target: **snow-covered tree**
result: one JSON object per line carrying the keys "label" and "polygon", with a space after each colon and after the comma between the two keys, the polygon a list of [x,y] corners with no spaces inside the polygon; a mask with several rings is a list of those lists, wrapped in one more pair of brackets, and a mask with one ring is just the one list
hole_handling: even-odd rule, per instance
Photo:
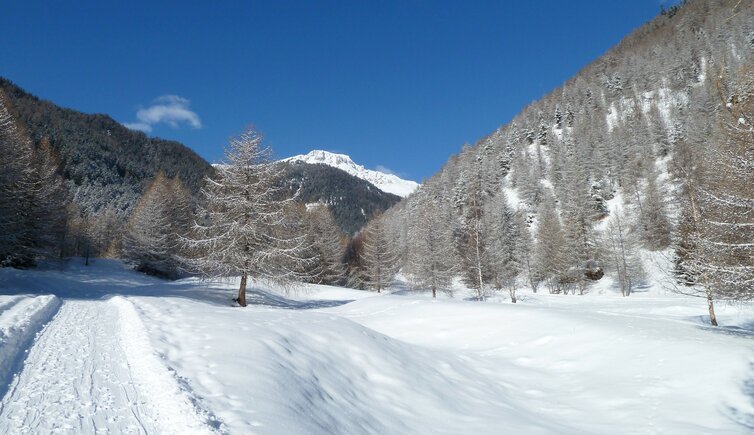
{"label": "snow-covered tree", "polygon": [[10,104],[6,96],[0,91],[0,164],[0,265],[19,266],[31,265],[39,257],[54,255],[59,252],[64,228],[66,194],[62,188],[58,170],[59,163],[48,141],[43,139],[36,149],[23,128],[11,114]]}
{"label": "snow-covered tree", "polygon": [[190,256],[189,265],[208,276],[241,276],[237,302],[242,306],[246,306],[246,288],[250,279],[262,279],[283,282],[301,278],[300,272],[311,259],[304,257],[306,245],[305,235],[293,233],[292,213],[288,210],[293,203],[293,198],[285,197],[283,188],[278,187],[277,181],[281,174],[281,168],[270,161],[270,149],[262,145],[262,136],[251,127],[239,136],[232,139],[226,153],[226,164],[217,166],[215,175],[207,178],[205,185],[201,192],[203,199],[198,205],[197,220],[191,237],[185,241]]}
{"label": "snow-covered tree", "polygon": [[751,69],[743,69],[735,80],[723,75],[716,84],[720,102],[712,114],[720,125],[712,134],[699,134],[694,125],[689,126],[687,140],[675,145],[679,148],[674,159],[680,181],[679,196],[682,205],[676,250],[679,275],[686,285],[679,291],[707,297],[711,325],[718,325],[713,305],[715,300],[749,300],[754,298],[754,186],[754,157],[752,145],[754,141],[754,74]]}
{"label": "snow-covered tree", "polygon": [[629,296],[638,280],[643,277],[643,271],[641,261],[638,252],[639,244],[636,235],[627,221],[625,214],[619,211],[613,215],[608,223],[605,235],[605,243],[612,266],[623,296]]}
{"label": "snow-covered tree", "polygon": [[483,301],[485,297],[486,285],[489,281],[490,275],[488,252],[485,245],[486,221],[484,217],[486,200],[495,189],[495,187],[485,182],[483,167],[477,155],[473,157],[462,170],[461,175],[465,180],[465,189],[458,203],[458,210],[461,215],[455,233],[458,256],[461,261],[461,272],[467,286],[477,291],[477,298]]}
{"label": "snow-covered tree", "polygon": [[658,174],[656,169],[653,164],[648,170],[645,185],[643,189],[643,193],[638,200],[641,205],[639,212],[639,225],[644,245],[649,249],[657,250],[666,248],[671,243],[670,236],[672,231],[672,227],[668,218],[666,202],[665,197],[662,193],[658,185]]}
{"label": "snow-covered tree", "polygon": [[520,218],[517,212],[510,207],[505,192],[501,191],[496,195],[485,205],[484,220],[484,235],[490,274],[490,283],[495,290],[507,290],[513,303],[517,303],[516,294],[518,283],[518,278],[523,269],[524,263],[522,248],[520,244]]}
{"label": "snow-covered tree", "polygon": [[360,263],[358,268],[355,272],[355,282],[364,287],[380,292],[391,285],[398,270],[398,256],[389,236],[382,216],[373,219],[364,231],[360,254]]}
{"label": "snow-covered tree", "polygon": [[123,240],[122,256],[135,263],[137,270],[165,277],[175,277],[179,267],[179,238],[185,237],[188,231],[191,214],[191,195],[178,179],[168,179],[163,172],[159,172],[145,191],[133,210],[128,222]]}
{"label": "snow-covered tree", "polygon": [[434,299],[438,290],[447,292],[451,291],[452,280],[458,272],[453,245],[452,223],[453,217],[450,208],[444,204],[438,195],[431,195],[415,217],[410,229],[407,265],[406,270],[414,288],[430,290]]}
{"label": "snow-covered tree", "polygon": [[553,195],[546,192],[538,210],[538,223],[536,229],[536,244],[534,248],[534,259],[537,269],[542,275],[550,293],[557,293],[563,290],[561,281],[567,270],[567,263],[565,247],[565,239]]}
{"label": "snow-covered tree", "polygon": [[305,230],[308,238],[307,244],[309,252],[308,256],[313,259],[307,266],[306,277],[307,281],[320,284],[341,284],[345,277],[345,265],[344,261],[346,237],[341,230],[327,206],[322,203],[308,209],[303,205],[302,218],[306,226]]}

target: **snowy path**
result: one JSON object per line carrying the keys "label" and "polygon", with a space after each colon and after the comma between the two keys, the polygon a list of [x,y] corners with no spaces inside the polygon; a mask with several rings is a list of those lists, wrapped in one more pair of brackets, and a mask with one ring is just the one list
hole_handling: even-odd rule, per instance
{"label": "snowy path", "polygon": [[249,307],[241,309],[230,306],[236,282],[204,282],[193,278],[169,282],[134,273],[116,262],[101,260],[93,268],[72,264],[56,269],[22,271],[0,268],[0,434],[194,433],[221,432],[252,434],[488,434],[511,433],[538,434],[754,434],[754,304],[718,307],[719,329],[706,326],[706,303],[694,298],[645,294],[622,298],[611,294],[572,296],[523,293],[516,305],[493,300],[483,303],[405,292],[381,295],[327,286],[304,286],[297,294],[252,288]]}
{"label": "snowy path", "polygon": [[106,301],[69,300],[64,303],[55,317],[45,328],[29,352],[23,370],[10,387],[0,406],[0,433],[193,433],[210,432],[201,414],[196,412],[188,394],[180,390],[175,380],[150,349],[141,323],[129,302],[122,298],[114,298]]}

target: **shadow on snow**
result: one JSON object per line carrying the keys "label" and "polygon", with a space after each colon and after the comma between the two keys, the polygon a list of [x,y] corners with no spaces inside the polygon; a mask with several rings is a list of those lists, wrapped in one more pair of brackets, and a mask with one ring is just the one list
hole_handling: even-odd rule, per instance
{"label": "shadow on snow", "polygon": [[[232,281],[202,280],[198,278],[188,278],[175,281],[165,280],[138,273],[125,267],[120,261],[99,259],[94,260],[91,266],[84,266],[80,259],[46,263],[35,269],[28,270],[0,269],[0,295],[33,294],[51,294],[64,299],[104,299],[115,295],[149,297],[171,297],[191,299],[207,303],[224,306],[233,306],[237,291]],[[294,309],[301,310],[332,307],[346,304],[352,300],[296,300],[251,285],[247,290],[247,304],[286,309]],[[306,291],[298,293],[305,297]]]}

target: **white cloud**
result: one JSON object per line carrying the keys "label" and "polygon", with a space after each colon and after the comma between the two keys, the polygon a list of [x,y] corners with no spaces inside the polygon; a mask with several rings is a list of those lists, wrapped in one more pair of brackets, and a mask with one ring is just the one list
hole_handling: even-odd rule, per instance
{"label": "white cloud", "polygon": [[177,95],[164,95],[155,99],[152,105],[138,110],[136,114],[137,122],[122,124],[128,128],[145,132],[151,132],[154,125],[163,123],[169,125],[174,128],[179,128],[184,124],[196,129],[201,128],[202,124],[199,115],[190,109],[190,100]]}

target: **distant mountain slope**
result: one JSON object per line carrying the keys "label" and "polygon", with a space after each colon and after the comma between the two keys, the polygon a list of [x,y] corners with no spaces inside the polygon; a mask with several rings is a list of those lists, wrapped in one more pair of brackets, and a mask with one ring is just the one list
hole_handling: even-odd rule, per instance
{"label": "distant mountain slope", "polygon": [[305,203],[315,203],[320,202],[326,204],[332,212],[336,221],[346,233],[353,234],[364,226],[371,217],[386,210],[399,201],[400,197],[383,191],[366,181],[337,168],[323,164],[310,164],[298,161],[283,161],[286,175],[284,179],[293,192],[298,190],[300,200]]}
{"label": "distant mountain slope", "polygon": [[[681,264],[694,243],[689,222],[695,222],[697,212],[688,205],[689,177],[697,177],[698,159],[712,148],[731,141],[730,130],[746,131],[746,120],[740,117],[732,130],[729,111],[752,99],[754,60],[754,2],[733,0],[688,0],[668,9],[629,35],[558,88],[524,108],[512,120],[472,146],[466,146],[416,192],[385,213],[402,253],[417,244],[411,235],[412,228],[405,230],[423,211],[439,207],[452,217],[443,222],[456,238],[460,263],[468,249],[471,232],[482,227],[472,227],[482,208],[502,196],[524,215],[535,240],[531,259],[537,262],[528,276],[547,279],[564,286],[574,282],[574,271],[588,270],[593,259],[608,263],[607,225],[616,221],[616,210],[625,209],[626,221],[645,250],[675,249],[677,272],[684,273]],[[723,162],[709,173],[730,170]],[[546,216],[548,225],[539,226]]]}
{"label": "distant mountain slope", "polygon": [[62,108],[49,101],[42,100],[26,92],[6,79],[0,77],[0,89],[9,97],[18,118],[25,126],[33,141],[37,143],[43,138],[48,138],[62,161],[62,172],[67,186],[77,204],[94,212],[108,206],[114,207],[121,215],[125,214],[140,196],[146,184],[158,171],[163,170],[169,176],[179,176],[193,192],[197,192],[205,176],[212,170],[210,165],[192,150],[178,142],[148,137],[143,133],[128,129],[107,115],[99,114],[85,114],[74,110]]}
{"label": "distant mountain slope", "polygon": [[[37,143],[44,138],[48,138],[61,159],[63,177],[71,196],[78,205],[94,213],[110,206],[122,217],[126,216],[141,194],[147,183],[161,170],[169,176],[179,176],[192,192],[197,193],[201,187],[203,180],[213,169],[207,162],[193,151],[179,142],[147,137],[144,133],[128,129],[107,115],[101,114],[87,114],[60,107],[49,101],[42,100],[26,92],[8,80],[0,77],[0,89],[6,94],[13,105],[14,114],[26,128],[33,141]],[[348,233],[353,233],[362,227],[370,217],[385,210],[400,200],[398,196],[381,191],[369,182],[331,166],[306,164],[292,161],[286,163],[286,177],[281,183],[300,191],[300,200],[306,203],[322,202],[328,205],[342,229]],[[398,186],[410,185],[395,183],[396,177],[382,174],[384,180]],[[364,173],[376,172],[363,170]]]}
{"label": "distant mountain slope", "polygon": [[290,162],[298,161],[310,164],[322,164],[340,169],[354,176],[367,181],[375,186],[384,192],[402,197],[406,197],[415,191],[420,186],[416,182],[402,179],[394,174],[389,174],[378,171],[366,169],[364,166],[356,164],[348,155],[338,154],[320,150],[314,150],[305,155],[299,155],[284,159],[281,161]]}

